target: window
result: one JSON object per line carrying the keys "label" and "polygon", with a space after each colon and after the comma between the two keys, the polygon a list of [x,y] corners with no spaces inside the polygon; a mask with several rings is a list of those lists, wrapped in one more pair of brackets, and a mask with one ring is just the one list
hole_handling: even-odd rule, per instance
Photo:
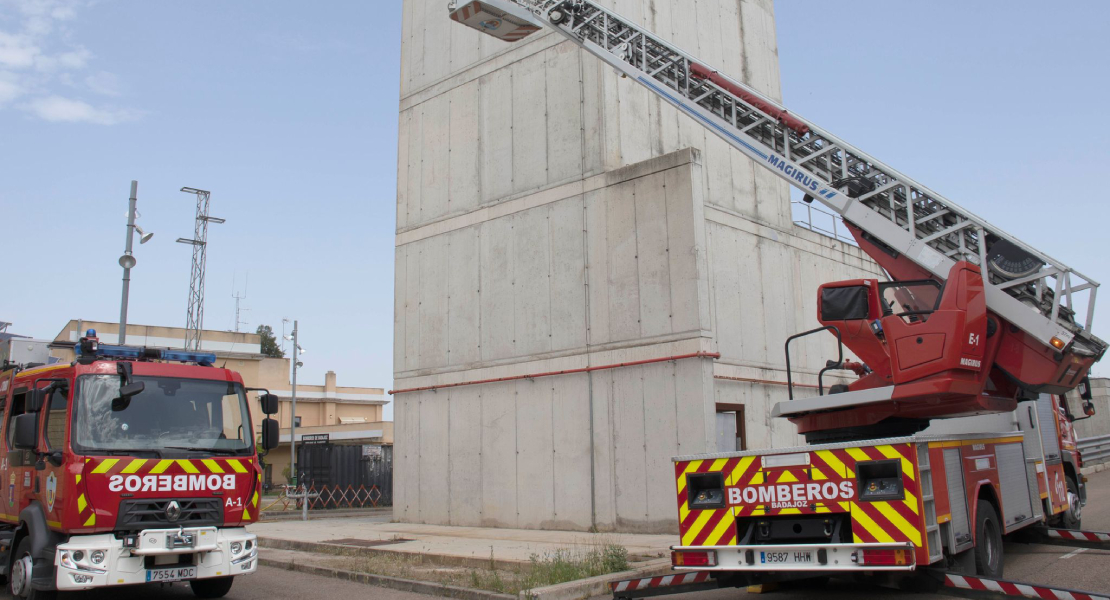
{"label": "window", "polygon": [[68,406],[68,398],[63,390],[54,390],[50,397],[45,416],[46,420],[45,431],[47,446],[49,450],[63,450],[65,443],[65,434],[67,421],[66,417]]}
{"label": "window", "polygon": [[296,415],[295,420],[295,426],[297,427],[301,427],[302,417]]}
{"label": "window", "polygon": [[930,280],[912,282],[899,282],[881,283],[879,287],[883,312],[885,316],[895,315],[907,317],[909,321],[927,320],[927,315],[935,311],[941,299],[942,287],[938,282]]}
{"label": "window", "polygon": [[25,388],[24,390],[17,391],[13,394],[12,405],[7,424],[7,449],[10,451],[14,450],[14,436],[15,432],[14,423],[15,417],[25,413],[26,400],[28,392]]}

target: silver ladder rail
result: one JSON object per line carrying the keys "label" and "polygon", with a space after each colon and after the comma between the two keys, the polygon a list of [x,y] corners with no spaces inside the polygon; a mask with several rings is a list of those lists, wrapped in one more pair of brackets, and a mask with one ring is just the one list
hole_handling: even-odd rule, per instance
{"label": "silver ladder rail", "polygon": [[[646,87],[714,132],[734,147],[829,208],[877,240],[944,281],[955,262],[963,259],[982,268],[986,282],[988,308],[1046,345],[1062,349],[1068,348],[1080,355],[1100,356],[1108,345],[1091,333],[1098,282],[1010,235],[930,189],[854,147],[747,86],[733,80],[685,52],[626,19],[587,0],[481,0],[484,5],[516,15],[527,9],[536,24],[550,27]],[[1086,314],[1081,323],[1075,319],[1081,294],[1086,296]]]}

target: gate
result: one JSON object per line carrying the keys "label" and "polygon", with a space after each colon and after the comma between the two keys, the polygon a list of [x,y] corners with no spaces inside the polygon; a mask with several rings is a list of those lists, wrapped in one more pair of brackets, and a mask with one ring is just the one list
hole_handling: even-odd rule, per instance
{"label": "gate", "polygon": [[298,448],[298,481],[307,488],[309,493],[319,493],[318,497],[309,500],[309,509],[358,508],[392,506],[392,496],[393,446],[334,445],[328,444],[305,444]]}

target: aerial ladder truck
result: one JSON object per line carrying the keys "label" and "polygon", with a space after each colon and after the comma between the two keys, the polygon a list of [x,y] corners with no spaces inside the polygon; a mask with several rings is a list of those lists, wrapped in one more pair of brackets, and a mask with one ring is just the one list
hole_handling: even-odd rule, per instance
{"label": "aerial ladder truck", "polygon": [[[1087,376],[1108,345],[1091,332],[1099,283],[993,225],[936,192],[610,10],[588,0],[450,0],[449,18],[511,44],[548,27],[645,87],[802,192],[806,202],[820,202],[842,218],[860,247],[887,273],[889,281],[865,279],[824,284],[818,291],[818,322],[823,326],[787,340],[787,374],[790,381],[790,341],[826,330],[836,336],[841,353],[820,372],[852,370],[858,379],[826,389],[819,378],[819,396],[781,401],[772,412],[795,423],[809,445],[798,448],[680,457],[674,459],[682,544],[674,548],[672,563],[687,574],[668,578],[668,585],[716,587],[824,574],[861,574],[897,581],[925,571],[949,587],[1045,595],[1039,587],[1002,582],[1001,535],[1033,530],[1052,543],[1107,543],[1110,535],[1076,531],[1085,497],[1071,422],[1074,417],[1063,395],[1080,388],[1087,417],[1094,413]],[[1003,433],[957,433],[992,415]],[[638,595],[633,581],[613,585],[616,596],[658,595],[658,589]],[[861,360],[844,360],[845,345]]]}

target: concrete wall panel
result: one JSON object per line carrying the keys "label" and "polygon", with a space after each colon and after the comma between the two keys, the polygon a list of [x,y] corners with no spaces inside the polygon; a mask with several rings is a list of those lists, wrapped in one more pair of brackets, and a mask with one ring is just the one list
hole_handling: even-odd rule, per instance
{"label": "concrete wall panel", "polygon": [[512,114],[513,148],[513,192],[519,192],[535,189],[547,183],[548,160],[547,128],[545,115],[547,100],[545,53],[538,53],[518,61],[512,68],[512,87],[514,110]]}
{"label": "concrete wall panel", "polygon": [[[482,155],[480,131],[480,93],[478,81],[473,81],[467,84],[453,89],[449,94],[450,109],[449,167],[448,213],[453,214],[469,212],[477,208],[481,200],[481,161]],[[478,151],[463,151],[464,147],[475,139],[479,141]]]}
{"label": "concrete wall panel", "polygon": [[483,361],[513,355],[515,335],[514,306],[514,241],[512,219],[498,219],[481,224],[481,322],[490,325],[481,329],[481,344]]}
{"label": "concrete wall panel", "polygon": [[555,455],[553,435],[553,385],[550,379],[524,380],[516,382],[517,427],[515,433],[517,449],[517,467],[519,476],[516,481],[517,491],[517,510],[520,522],[533,524],[541,528],[551,528],[555,520],[554,491],[556,486],[554,461]]}
{"label": "concrete wall panel", "polygon": [[420,402],[418,415],[420,429],[427,431],[447,432],[447,435],[420,435],[419,478],[419,518],[420,522],[435,523],[450,522],[449,503],[450,494],[440,493],[450,480],[449,457],[449,395],[433,393],[423,396]]}
{"label": "concrete wall panel", "polygon": [[550,255],[550,292],[551,296],[550,335],[552,350],[564,350],[584,347],[586,342],[585,222],[585,216],[581,197],[550,205],[548,217],[551,250]]}
{"label": "concrete wall panel", "polygon": [[584,58],[573,44],[566,42],[545,51],[546,79],[545,88],[554,92],[546,94],[547,156],[547,182],[560,182],[581,175],[583,171],[582,130],[582,99],[583,91],[581,79],[580,60]]}
{"label": "concrete wall panel", "polygon": [[449,249],[447,236],[438,236],[425,241],[421,246],[420,257],[420,266],[422,277],[419,301],[419,362],[422,366],[435,368],[446,366],[448,358],[448,316],[448,271]]}
{"label": "concrete wall panel", "polygon": [[448,240],[448,303],[447,326],[449,342],[448,353],[448,365],[458,365],[479,361],[481,356],[480,349],[481,336],[480,332],[481,306],[479,290],[481,285],[480,270],[480,240],[476,226],[451,232],[445,236]]}
{"label": "concrete wall panel", "polygon": [[519,480],[517,466],[517,435],[516,384],[511,382],[487,385],[482,391],[482,426],[481,465],[483,493],[480,499],[482,507],[482,525],[494,527],[515,527],[519,524],[517,491]]}
{"label": "concrete wall panel", "polygon": [[552,388],[551,399],[554,469],[553,485],[554,517],[552,528],[565,530],[581,529],[586,523],[592,523],[591,442],[590,386],[588,374],[551,378],[546,381]]}
{"label": "concrete wall panel", "polygon": [[551,295],[550,284],[551,262],[550,249],[551,245],[549,212],[546,207],[521,212],[513,217],[514,257],[515,267],[513,281],[515,335],[512,356],[544,353],[551,349]]}
{"label": "concrete wall panel", "polygon": [[636,252],[640,322],[639,335],[645,337],[664,335],[672,331],[670,266],[668,256],[670,252],[668,234],[668,216],[664,175],[660,173],[640,178],[634,181]]}
{"label": "concrete wall panel", "polygon": [[449,465],[448,498],[451,524],[463,526],[480,526],[482,522],[482,504],[479,500],[485,493],[482,476],[482,390],[478,387],[464,387],[451,390],[449,402]]}
{"label": "concrete wall panel", "polygon": [[464,145],[459,150],[463,152],[480,152],[482,156],[481,189],[483,202],[488,203],[512,194],[514,162],[513,145],[513,96],[512,73],[511,69],[501,69],[484,76],[479,81],[481,111],[478,116],[481,129],[479,148],[473,140],[470,145]]}

